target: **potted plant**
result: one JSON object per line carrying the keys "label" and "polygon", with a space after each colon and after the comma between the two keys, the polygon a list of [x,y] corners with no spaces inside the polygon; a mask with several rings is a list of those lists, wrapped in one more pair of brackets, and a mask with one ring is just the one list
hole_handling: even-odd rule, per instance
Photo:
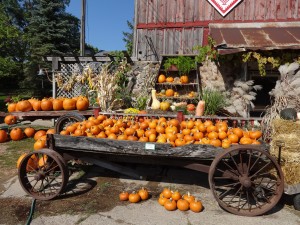
{"label": "potted plant", "polygon": [[185,75],[189,74],[190,70],[191,70],[196,68],[195,61],[194,59],[188,56],[177,56],[175,57],[170,57],[165,61],[164,66],[165,70],[170,71],[175,70],[174,67],[176,67],[180,75],[187,74]]}

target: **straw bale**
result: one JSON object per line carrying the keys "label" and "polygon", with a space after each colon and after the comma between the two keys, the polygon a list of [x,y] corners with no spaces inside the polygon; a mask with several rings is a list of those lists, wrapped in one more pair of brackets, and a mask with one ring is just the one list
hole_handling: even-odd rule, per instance
{"label": "straw bale", "polygon": [[300,123],[288,120],[284,120],[279,118],[277,118],[272,121],[272,140],[270,143],[270,152],[272,156],[278,157],[279,150],[278,143],[282,143],[281,154],[281,167],[283,171],[286,184],[295,184],[300,183]]}
{"label": "straw bale", "polygon": [[289,185],[300,184],[300,164],[298,163],[289,163],[286,165],[282,165],[281,168],[283,172],[285,181],[285,183]]}

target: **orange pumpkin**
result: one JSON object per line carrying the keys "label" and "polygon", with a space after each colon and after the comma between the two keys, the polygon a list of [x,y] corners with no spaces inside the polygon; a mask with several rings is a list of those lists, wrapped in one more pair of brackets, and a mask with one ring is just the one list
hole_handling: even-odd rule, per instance
{"label": "orange pumpkin", "polygon": [[180,77],[180,82],[183,83],[188,83],[189,81],[188,76],[184,75]]}
{"label": "orange pumpkin", "polygon": [[172,89],[167,89],[166,92],[166,96],[170,97],[174,96],[174,90]]}
{"label": "orange pumpkin", "polygon": [[15,141],[21,140],[24,136],[24,134],[21,128],[13,128],[10,132],[10,138]]}
{"label": "orange pumpkin", "polygon": [[177,208],[181,211],[187,211],[189,208],[189,202],[187,200],[183,199],[179,199],[177,202]]}
{"label": "orange pumpkin", "polygon": [[7,132],[5,130],[1,130],[0,128],[0,143],[2,143],[6,141],[8,137]]}
{"label": "orange pumpkin", "polygon": [[201,202],[196,199],[194,201],[190,202],[190,210],[194,212],[201,212],[203,208],[203,206]]}
{"label": "orange pumpkin", "polygon": [[169,211],[171,211],[176,210],[177,206],[176,201],[172,199],[168,199],[164,204],[164,208]]}
{"label": "orange pumpkin", "polygon": [[58,99],[53,99],[52,103],[53,105],[53,110],[57,111],[65,109],[63,107],[63,99],[61,98],[56,98]]}
{"label": "orange pumpkin", "polygon": [[170,76],[166,78],[166,82],[172,83],[174,80],[174,78]]}
{"label": "orange pumpkin", "polygon": [[17,117],[13,115],[8,115],[4,118],[4,122],[8,125],[11,125],[16,123],[17,121]]}
{"label": "orange pumpkin", "polygon": [[8,106],[8,112],[12,112],[16,111],[16,107],[17,103],[9,103]]}
{"label": "orange pumpkin", "polygon": [[143,188],[141,188],[138,192],[138,193],[140,196],[141,200],[147,200],[149,197],[149,193],[147,189]]}
{"label": "orange pumpkin", "polygon": [[30,102],[27,100],[22,100],[24,101],[19,101],[16,106],[16,111],[18,111],[27,112],[32,110],[32,106]]}
{"label": "orange pumpkin", "polygon": [[166,78],[164,74],[160,74],[162,75],[159,75],[158,79],[158,83],[164,83],[166,80]]}
{"label": "orange pumpkin", "polygon": [[129,194],[129,201],[132,203],[136,203],[140,201],[141,199],[139,194],[135,192],[131,192],[133,193]]}
{"label": "orange pumpkin", "polygon": [[86,97],[82,97],[82,96],[78,98],[76,102],[76,106],[77,110],[82,111],[87,110],[89,106],[89,102],[87,98]]}
{"label": "orange pumpkin", "polygon": [[75,99],[65,98],[63,101],[63,106],[64,110],[75,110],[76,108],[76,101]]}
{"label": "orange pumpkin", "polygon": [[32,99],[31,102],[32,106],[34,111],[41,111],[41,101],[36,99]]}
{"label": "orange pumpkin", "polygon": [[262,136],[262,132],[258,130],[254,131],[250,131],[249,134],[250,138],[254,139],[258,139]]}
{"label": "orange pumpkin", "polygon": [[119,199],[122,201],[127,201],[129,198],[129,193],[124,191],[123,192],[119,194]]}
{"label": "orange pumpkin", "polygon": [[31,127],[26,127],[24,130],[24,132],[27,138],[28,137],[29,138],[34,136],[35,132],[35,129]]}
{"label": "orange pumpkin", "polygon": [[53,104],[51,100],[49,99],[43,99],[41,102],[41,107],[42,111],[52,111],[53,109]]}
{"label": "orange pumpkin", "polygon": [[34,138],[35,142],[36,141],[43,136],[46,135],[46,131],[44,130],[39,130],[35,133]]}

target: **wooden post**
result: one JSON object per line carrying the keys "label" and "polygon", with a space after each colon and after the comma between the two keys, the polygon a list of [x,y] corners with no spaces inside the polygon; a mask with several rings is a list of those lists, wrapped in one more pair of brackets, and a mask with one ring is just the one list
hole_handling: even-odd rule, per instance
{"label": "wooden post", "polygon": [[85,56],[85,21],[86,5],[86,0],[82,0],[81,9],[81,24],[80,41],[80,54],[81,56]]}

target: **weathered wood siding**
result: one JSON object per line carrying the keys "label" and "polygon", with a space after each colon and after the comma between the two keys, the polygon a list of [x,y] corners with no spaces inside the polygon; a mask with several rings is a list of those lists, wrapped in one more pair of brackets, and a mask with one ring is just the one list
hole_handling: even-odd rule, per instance
{"label": "weathered wood siding", "polygon": [[[180,53],[187,54],[191,54],[193,45],[202,45],[203,41],[203,36],[207,35],[205,31],[210,23],[215,22],[267,22],[290,21],[300,21],[300,0],[244,0],[239,4],[228,14],[224,17],[215,10],[211,4],[206,0],[135,0],[136,20],[135,41],[133,57],[134,56],[142,60],[156,60],[155,51],[159,58],[161,54],[175,54]],[[153,44],[152,50],[145,37],[145,35]]]}

